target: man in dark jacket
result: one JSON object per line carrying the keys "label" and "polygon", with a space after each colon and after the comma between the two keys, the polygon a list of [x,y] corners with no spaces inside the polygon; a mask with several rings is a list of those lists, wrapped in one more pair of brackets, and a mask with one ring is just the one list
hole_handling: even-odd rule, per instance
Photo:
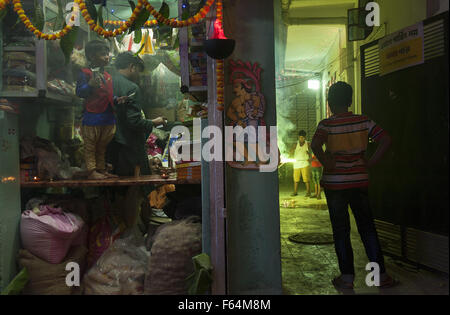
{"label": "man in dark jacket", "polygon": [[[136,83],[139,79],[139,75],[144,69],[144,62],[139,57],[135,56],[131,53],[126,52],[118,55],[115,62],[116,73],[112,73],[114,97],[118,100],[115,108],[116,120],[116,132],[113,139],[108,146],[107,159],[113,166],[113,172],[120,176],[128,176],[151,175],[150,165],[145,148],[146,141],[152,131],[153,127],[167,124],[167,120],[161,117],[151,120],[145,118],[141,106],[142,102],[140,89]],[[139,210],[141,204],[146,206],[142,211],[146,212],[150,211],[148,202],[144,202],[147,195],[154,189],[153,184],[144,186],[118,187],[114,190],[116,194],[116,202],[119,202],[123,218],[128,227],[139,226],[144,225],[143,230],[146,231],[146,222],[139,223]]]}
{"label": "man in dark jacket", "polygon": [[166,125],[167,120],[161,117],[151,120],[145,118],[141,107],[142,101],[142,95],[140,89],[136,83],[139,78],[139,73],[144,70],[144,63],[141,58],[134,56],[132,53],[126,52],[118,55],[115,62],[117,73],[113,74],[113,86],[114,96],[120,99],[127,98],[116,106],[116,131],[115,136],[108,149],[108,159],[113,165],[114,173],[120,176],[150,175],[150,171],[148,159],[145,148],[145,143],[153,128],[162,125]]}

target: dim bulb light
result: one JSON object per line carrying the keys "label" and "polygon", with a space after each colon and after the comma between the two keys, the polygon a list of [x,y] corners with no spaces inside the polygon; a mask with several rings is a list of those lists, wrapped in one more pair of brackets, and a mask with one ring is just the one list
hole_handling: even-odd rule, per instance
{"label": "dim bulb light", "polygon": [[308,80],[308,87],[309,89],[318,90],[320,87],[320,81],[318,80]]}

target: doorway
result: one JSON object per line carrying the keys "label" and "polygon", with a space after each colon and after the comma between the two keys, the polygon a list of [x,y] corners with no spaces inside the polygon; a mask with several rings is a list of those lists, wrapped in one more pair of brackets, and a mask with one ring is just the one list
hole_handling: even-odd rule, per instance
{"label": "doorway", "polygon": [[[313,184],[310,163],[305,177],[295,178],[294,169],[299,167],[296,157],[295,150],[299,143],[299,135],[302,130],[305,134],[306,145],[311,142],[318,124],[321,120],[331,116],[326,104],[326,93],[329,85],[340,80],[347,80],[346,63],[344,65],[346,40],[344,25],[290,25],[287,29],[287,35],[284,66],[280,71],[277,81],[277,110],[278,142],[281,155],[281,161],[278,172],[279,178],[280,222],[282,270],[282,281],[285,294],[337,294],[330,281],[339,271],[334,251],[331,226],[324,192],[317,189],[321,186]],[[293,197],[294,189],[294,181],[298,181],[297,195]]]}

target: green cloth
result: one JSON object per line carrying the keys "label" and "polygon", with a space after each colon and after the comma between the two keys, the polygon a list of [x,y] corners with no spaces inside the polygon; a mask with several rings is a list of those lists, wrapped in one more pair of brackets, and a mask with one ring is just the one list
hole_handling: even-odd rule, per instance
{"label": "green cloth", "polygon": [[124,104],[116,104],[115,108],[116,118],[116,133],[108,149],[108,161],[112,163],[114,168],[114,172],[121,176],[134,176],[135,165],[141,165],[141,175],[149,175],[150,171],[145,147],[147,139],[153,129],[153,125],[152,121],[144,118],[141,105],[142,103],[141,96],[142,94],[138,86],[120,73],[117,73],[112,76],[114,93],[115,97],[129,96],[135,92],[134,96],[130,97],[130,101]]}

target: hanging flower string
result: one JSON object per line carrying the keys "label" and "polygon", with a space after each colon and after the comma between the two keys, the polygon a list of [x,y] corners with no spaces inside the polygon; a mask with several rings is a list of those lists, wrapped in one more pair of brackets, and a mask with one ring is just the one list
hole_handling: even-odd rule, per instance
{"label": "hanging flower string", "polygon": [[216,79],[217,99],[217,104],[218,104],[217,108],[220,112],[224,110],[224,60],[217,60],[216,63]]}
{"label": "hanging flower string", "polygon": [[[217,101],[218,107],[217,105],[217,110],[222,111],[224,110],[224,60],[216,60],[216,79]],[[214,33],[213,38],[225,39],[222,23],[223,17],[223,7],[222,0],[216,0],[216,20],[214,23]]]}
{"label": "hanging flower string", "polygon": [[203,8],[201,8],[197,14],[190,18],[186,20],[181,21],[175,18],[170,19],[166,18],[161,14],[152,6],[145,0],[146,4],[146,9],[155,17],[157,21],[163,24],[176,28],[184,27],[199,23],[200,21],[204,19],[210,10],[211,7],[215,0],[207,0]]}
{"label": "hanging flower string", "polygon": [[110,37],[114,37],[123,33],[127,31],[134,23],[144,7],[147,0],[139,0],[135,8],[132,13],[131,17],[121,25],[117,30],[111,31],[106,30],[102,27],[95,23],[95,22],[89,14],[86,4],[84,0],[74,0],[75,3],[79,5],[80,10],[83,17],[89,26],[91,30],[106,38]]}
{"label": "hanging flower string", "polygon": [[[55,40],[64,37],[73,27],[72,23],[68,24],[60,31],[54,34],[47,34],[43,33],[35,27],[25,13],[20,0],[12,0],[14,11],[18,14],[19,18],[24,24],[29,31],[33,33],[36,37],[40,39],[51,40]],[[9,0],[3,0],[0,4],[0,10],[5,8],[5,7],[9,2]],[[71,21],[75,21],[75,15],[79,12],[77,8],[74,7],[74,11],[72,12]]]}
{"label": "hanging flower string", "polygon": [[0,11],[4,9],[5,9],[6,5],[8,5],[10,1],[11,0],[0,0]]}
{"label": "hanging flower string", "polygon": [[[111,20],[105,20],[104,23],[104,25],[121,26],[125,24],[125,21]],[[158,21],[156,20],[148,20],[144,25],[144,27],[150,27],[154,26],[158,24]]]}
{"label": "hanging flower string", "polygon": [[[130,18],[126,21],[116,21],[119,28],[113,31],[107,30],[95,23],[95,22],[89,14],[86,4],[84,0],[73,0],[78,6],[73,6],[71,21],[74,22],[79,7],[81,14],[88,24],[91,30],[106,38],[110,37],[114,37],[127,31],[132,26],[143,9],[147,10],[157,19],[155,20],[147,21],[145,26],[153,26],[159,23],[167,25],[176,28],[186,27],[200,22],[205,18],[215,0],[207,0],[203,8],[201,8],[197,14],[186,20],[179,20],[175,18],[166,18],[160,13],[146,0],[139,0]],[[30,32],[32,32],[38,39],[53,40],[64,37],[73,27],[73,23],[69,23],[60,31],[54,34],[46,34],[37,29],[26,15],[22,5],[21,0],[0,0],[0,10],[5,9],[8,4],[12,2],[14,10]]]}

